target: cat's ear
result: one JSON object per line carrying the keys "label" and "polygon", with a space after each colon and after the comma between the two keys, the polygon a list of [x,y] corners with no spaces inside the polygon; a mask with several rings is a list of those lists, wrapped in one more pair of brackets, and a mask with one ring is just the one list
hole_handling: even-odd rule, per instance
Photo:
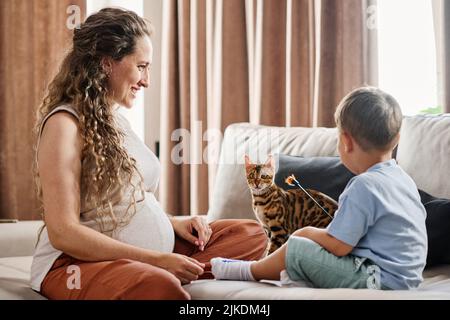
{"label": "cat's ear", "polygon": [[251,162],[249,157],[246,153],[245,156],[245,165],[247,169],[251,164]]}
{"label": "cat's ear", "polygon": [[265,166],[271,168],[275,168],[275,161],[273,155],[270,154],[268,157],[267,162],[266,160]]}

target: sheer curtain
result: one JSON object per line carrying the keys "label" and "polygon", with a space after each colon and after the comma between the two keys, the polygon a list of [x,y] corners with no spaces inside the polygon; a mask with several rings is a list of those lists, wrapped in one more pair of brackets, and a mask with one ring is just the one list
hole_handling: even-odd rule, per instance
{"label": "sheer curtain", "polygon": [[435,33],[436,33],[437,65],[438,69],[439,93],[439,101],[443,108],[443,112],[450,113],[450,5],[449,1],[441,0],[432,0],[433,8]]}
{"label": "sheer curtain", "polygon": [[208,198],[211,193],[216,169],[214,162],[219,153],[221,136],[228,125],[237,122],[282,126],[334,126],[333,114],[338,101],[352,88],[365,84],[376,85],[376,57],[372,56],[375,51],[376,29],[367,26],[373,1],[349,0],[344,1],[322,0],[164,0],[161,93],[161,150],[162,176],[160,188],[160,199],[166,212],[173,214],[205,214],[208,209]]}

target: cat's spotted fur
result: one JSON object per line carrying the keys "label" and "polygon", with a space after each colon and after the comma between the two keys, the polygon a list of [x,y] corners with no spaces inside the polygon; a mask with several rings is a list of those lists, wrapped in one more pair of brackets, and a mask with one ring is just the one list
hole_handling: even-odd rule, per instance
{"label": "cat's spotted fur", "polygon": [[[263,226],[270,241],[269,242],[268,255],[282,246],[293,232],[305,226],[325,227],[330,223],[331,219],[309,196],[300,189],[283,190],[274,183],[275,169],[274,161],[272,157],[264,164],[252,164],[246,155],[246,164],[247,182],[251,190],[253,201],[253,209],[257,218]],[[325,208],[332,217],[337,208],[337,204],[335,200],[324,194],[315,190],[306,189],[309,194],[324,208]]]}

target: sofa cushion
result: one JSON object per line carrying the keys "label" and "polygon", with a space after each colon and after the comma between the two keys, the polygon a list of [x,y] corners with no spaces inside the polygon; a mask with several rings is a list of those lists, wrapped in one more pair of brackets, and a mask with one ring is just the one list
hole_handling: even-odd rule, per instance
{"label": "sofa cushion", "polygon": [[239,123],[228,126],[225,132],[223,141],[208,214],[208,221],[231,218],[242,218],[255,219],[252,209],[251,194],[247,185],[245,174],[244,155],[248,154],[253,162],[265,162],[268,154],[275,154],[279,153],[290,155],[310,157],[315,156],[337,156],[337,130],[333,128],[313,128],[293,127],[289,128],[252,125],[248,123]]}
{"label": "sofa cushion", "polygon": [[424,204],[427,214],[426,222],[428,238],[428,244],[427,267],[429,267],[438,264],[450,264],[450,200],[444,199],[435,199]]}
{"label": "sofa cushion", "polygon": [[278,169],[275,178],[275,183],[283,189],[292,189],[297,187],[290,186],[285,183],[285,178],[293,173],[298,181],[304,188],[316,190],[326,194],[337,201],[340,195],[345,188],[348,182],[354,175],[342,163],[339,157],[299,157],[280,154],[278,157]]}
{"label": "sofa cushion", "polygon": [[29,280],[30,282],[30,272],[32,261],[32,256],[27,256],[23,257],[18,257],[0,258],[0,300],[43,300],[46,298],[34,291],[30,287]]}
{"label": "sofa cushion", "polygon": [[450,114],[437,116],[429,115],[405,117],[403,121],[401,131],[397,154],[397,160],[400,165],[414,180],[419,188],[437,197],[450,199],[450,183],[448,182],[450,170],[450,162],[449,158],[450,150]]}

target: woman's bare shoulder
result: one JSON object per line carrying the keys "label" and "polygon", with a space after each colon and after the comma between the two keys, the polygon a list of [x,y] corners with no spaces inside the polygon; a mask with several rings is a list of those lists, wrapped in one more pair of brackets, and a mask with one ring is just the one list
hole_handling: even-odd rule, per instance
{"label": "woman's bare shoulder", "polygon": [[42,130],[40,145],[41,150],[43,146],[46,150],[53,149],[55,152],[64,150],[68,152],[75,149],[78,153],[81,148],[81,136],[77,118],[72,114],[62,110],[51,115],[46,121]]}
{"label": "woman's bare shoulder", "polygon": [[44,126],[42,129],[42,137],[44,134],[49,135],[49,134],[58,136],[58,135],[62,134],[66,137],[73,136],[78,136],[79,132],[78,119],[72,114],[64,110],[60,110],[49,117],[44,124]]}

